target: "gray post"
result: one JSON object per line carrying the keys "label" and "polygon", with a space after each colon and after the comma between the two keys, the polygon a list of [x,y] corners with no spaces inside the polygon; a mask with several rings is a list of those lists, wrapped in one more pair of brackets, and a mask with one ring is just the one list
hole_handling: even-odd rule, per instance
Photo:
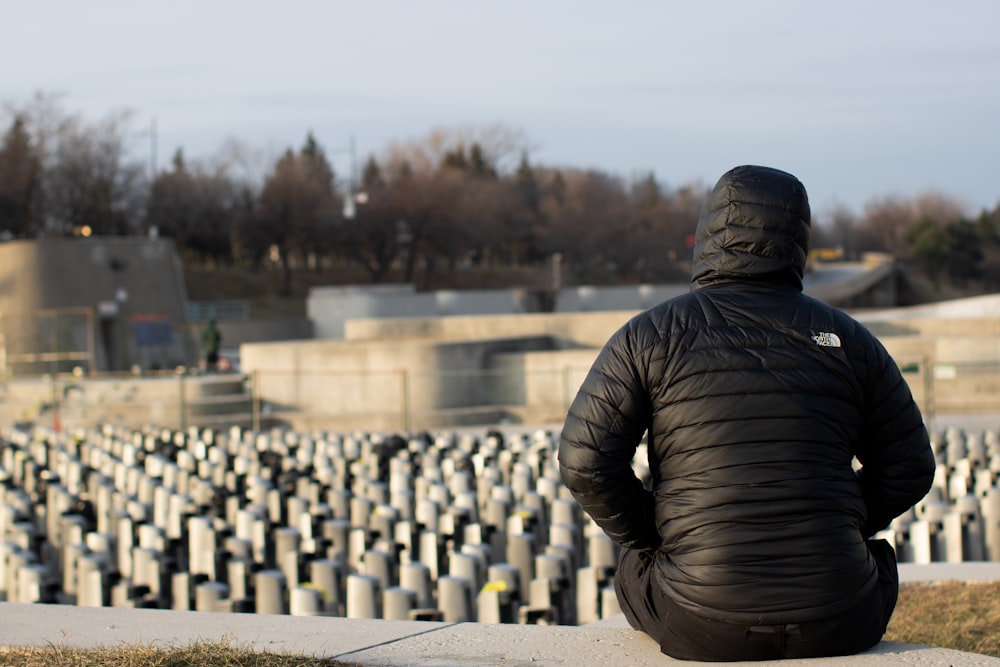
{"label": "gray post", "polygon": [[479,591],[484,582],[485,573],[481,568],[481,562],[476,556],[469,554],[452,552],[448,554],[449,576],[466,579],[473,591]]}
{"label": "gray post", "polygon": [[353,574],[347,577],[347,588],[346,617],[356,619],[376,619],[380,617],[378,605],[379,593],[379,583],[377,578],[369,575]]}
{"label": "gray post", "polygon": [[466,578],[447,576],[438,578],[438,608],[443,614],[444,622],[466,622],[475,621],[470,582]]}
{"label": "gray post", "polygon": [[325,559],[311,561],[309,565],[310,583],[321,593],[322,609],[327,615],[339,616],[343,615],[344,585],[344,565],[341,561]]}
{"label": "gray post", "polygon": [[284,574],[290,588],[299,586],[299,570],[301,534],[296,528],[284,527],[274,530],[275,550],[275,558],[277,566]]}
{"label": "gray post", "polygon": [[439,570],[440,559],[439,546],[439,540],[437,532],[432,530],[425,530],[420,534],[419,543],[419,562],[423,563],[428,569],[432,580],[438,579],[440,573]]}
{"label": "gray post", "polygon": [[519,590],[525,592],[530,591],[530,582],[534,577],[535,539],[533,534],[529,533],[507,535],[507,545],[506,562],[517,567],[520,575]]}
{"label": "gray post", "polygon": [[495,563],[488,566],[486,587],[491,587],[508,592],[516,605],[527,602],[527,589],[521,589],[521,580],[520,569],[516,566],[509,563]]}
{"label": "gray post", "polygon": [[416,608],[427,608],[432,606],[432,590],[431,586],[432,580],[430,570],[427,566],[419,562],[412,562],[400,564],[400,587],[414,591],[416,595]]}
{"label": "gray post", "polygon": [[375,550],[368,550],[361,556],[362,564],[362,573],[375,577],[378,581],[380,590],[384,591],[396,583],[395,566],[395,560],[393,554],[387,552]]}
{"label": "gray post", "polygon": [[203,574],[212,580],[216,580],[215,563],[215,556],[217,545],[212,519],[204,516],[194,516],[187,519],[189,570],[192,574]]}
{"label": "gray post", "polygon": [[226,563],[226,582],[229,586],[230,591],[229,596],[234,602],[243,601],[250,598],[250,585],[254,564],[253,560],[248,557],[234,557],[228,559]]}
{"label": "gray post", "polygon": [[[987,490],[982,500],[982,511],[984,519],[985,559],[992,561],[1000,560],[1000,487],[995,486]],[[1000,461],[1000,456],[996,460]]]}
{"label": "gray post", "polygon": [[290,590],[290,615],[295,616],[321,616],[326,615],[323,609],[322,597],[319,590],[315,588],[303,586],[296,586]]}
{"label": "gray post", "polygon": [[17,598],[12,601],[23,603],[34,603],[45,602],[44,592],[46,580],[49,575],[48,567],[40,563],[34,562],[23,565],[17,569]]}
{"label": "gray post", "polygon": [[207,581],[200,584],[195,587],[195,611],[212,612],[228,611],[228,600],[229,590],[225,583],[211,581]]}
{"label": "gray post", "polygon": [[100,607],[105,606],[106,597],[106,575],[102,568],[107,560],[92,556],[81,558],[79,580],[79,593],[77,597],[77,605],[87,607]]}
{"label": "gray post", "polygon": [[383,597],[383,618],[386,620],[408,620],[410,617],[410,612],[417,607],[417,594],[412,590],[399,587],[391,587],[384,590]]}
{"label": "gray post", "polygon": [[255,577],[255,609],[257,614],[282,614],[286,613],[285,597],[287,588],[284,574],[279,570],[260,570]]}

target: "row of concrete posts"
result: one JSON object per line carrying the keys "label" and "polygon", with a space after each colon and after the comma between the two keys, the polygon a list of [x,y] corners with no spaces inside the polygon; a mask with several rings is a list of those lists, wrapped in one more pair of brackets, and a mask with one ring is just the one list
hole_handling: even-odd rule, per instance
{"label": "row of concrete posts", "polygon": [[581,512],[559,481],[553,436],[544,432],[517,435],[425,434],[409,438],[364,433],[307,435],[288,432],[125,430],[109,428],[61,434],[43,431],[7,431],[3,444],[2,475],[4,502],[0,512],[0,597],[11,601],[371,618],[525,623],[586,623],[618,612],[612,585],[617,549]]}
{"label": "row of concrete posts", "polygon": [[[419,434],[408,437],[361,432],[303,434],[290,431],[126,429],[107,428],[59,433],[40,428],[6,429],[0,443],[0,600],[188,610],[497,623],[587,623],[619,613],[613,586],[618,550],[574,502],[559,479],[555,436],[547,431]],[[1000,560],[1000,437],[994,430],[971,434],[952,427],[933,436],[939,464],[930,494],[880,535],[894,543],[901,562]],[[648,469],[636,462],[637,475],[648,481]],[[645,461],[644,446],[635,459]]]}
{"label": "row of concrete posts", "polygon": [[882,534],[895,545],[899,560],[913,563],[987,561],[1000,560],[1000,433],[996,428],[978,432],[968,432],[956,427],[948,427],[942,432],[932,433],[932,444],[936,454],[937,464],[934,484],[926,497],[892,523],[889,529]]}

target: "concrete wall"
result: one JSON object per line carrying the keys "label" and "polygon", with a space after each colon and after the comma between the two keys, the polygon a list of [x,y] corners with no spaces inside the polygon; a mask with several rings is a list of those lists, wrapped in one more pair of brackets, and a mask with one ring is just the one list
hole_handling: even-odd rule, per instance
{"label": "concrete wall", "polygon": [[521,423],[542,424],[563,422],[567,410],[595,359],[597,350],[590,348],[585,349],[498,354],[491,359],[491,366],[501,379],[503,392],[502,400],[508,414]]}
{"label": "concrete wall", "polygon": [[640,310],[579,313],[535,313],[519,315],[504,314],[498,315],[460,316],[441,318],[388,318],[352,320],[345,324],[345,339],[355,341],[412,338],[431,338],[443,340],[461,340],[530,335],[545,335],[553,338],[557,346],[565,348],[602,346],[611,335]]}
{"label": "concrete wall", "polygon": [[[578,286],[559,290],[553,299],[552,295],[526,290],[485,290],[417,292],[410,286],[401,285],[368,287],[318,288],[312,290],[307,301],[307,316],[314,322],[316,338],[357,338],[369,335],[356,325],[355,321],[388,320],[395,322],[410,319],[421,322],[422,328],[430,318],[481,316],[505,317],[530,314],[542,317],[554,313],[593,313],[625,311],[638,312],[669,298],[689,291],[689,284],[672,285],[647,285],[616,287]],[[434,334],[408,333],[402,335],[438,335]],[[403,324],[400,329],[416,330]],[[462,328],[472,326],[468,319]],[[493,323],[499,320],[480,320]]]}
{"label": "concrete wall", "polygon": [[873,307],[890,308],[896,306],[898,295],[896,277],[896,262],[894,257],[880,253],[867,253],[862,262],[834,262],[828,263],[816,262],[803,278],[803,290],[807,294],[828,303],[845,308]]}
{"label": "concrete wall", "polygon": [[[288,425],[297,429],[416,429],[504,423],[539,424],[559,423],[605,339],[635,313],[629,312],[543,314],[362,321],[348,323],[349,335],[357,325],[359,337],[346,340],[309,340],[243,344],[243,369],[262,400],[257,423]],[[110,420],[131,425],[180,422],[209,425],[231,419],[237,424],[250,421],[250,399],[239,386],[217,397],[192,388],[185,393],[177,377],[154,379],[62,380],[56,391],[46,381],[0,383],[0,416],[9,420],[49,418],[44,405],[61,395],[64,423]],[[898,363],[907,368],[904,376],[929,420],[936,414],[1000,413],[1000,339],[995,318],[955,322],[937,321],[895,323],[887,320],[877,325],[893,333],[879,336]],[[949,335],[923,334],[935,330],[949,331]],[[240,383],[242,376],[235,375],[228,382]],[[181,412],[176,406],[198,404]],[[969,335],[957,335],[955,328],[964,329]]]}
{"label": "concrete wall", "polygon": [[991,337],[1000,335],[1000,317],[992,318],[980,318],[944,319],[936,317],[928,317],[924,319],[892,319],[877,321],[861,321],[873,334],[879,337]]}
{"label": "concrete wall", "polygon": [[[14,241],[0,244],[0,308],[8,366],[16,372],[37,373],[74,368],[121,371],[137,365],[143,368],[170,368],[195,361],[199,352],[186,327],[186,291],[178,255],[172,240],[135,237],[83,239],[43,239],[35,241]],[[55,352],[63,353],[61,362],[48,357],[46,363],[31,362],[27,356]],[[39,317],[39,310],[63,311],[58,317]],[[70,351],[82,352],[83,359],[69,359]]]}
{"label": "concrete wall", "polygon": [[856,317],[863,322],[878,321],[923,320],[944,320],[995,319],[1000,318],[1000,295],[992,294],[902,308],[868,310],[855,313]]}
{"label": "concrete wall", "polygon": [[0,384],[0,423],[33,422],[69,429],[79,426],[92,428],[105,423],[128,428],[139,428],[151,425],[169,428],[184,428],[191,425],[207,427],[235,424],[250,426],[254,421],[250,394],[243,376],[237,374],[213,375],[162,375],[141,377],[123,376],[81,377],[38,377],[8,380]]}
{"label": "concrete wall", "polygon": [[613,287],[579,286],[560,289],[556,296],[555,311],[559,313],[567,313],[613,311],[639,311],[647,309],[661,302],[690,291],[690,285],[686,283],[678,284],[625,286]]}
{"label": "concrete wall", "polygon": [[358,318],[396,317],[441,317],[463,314],[521,313],[537,311],[542,307],[538,295],[526,290],[447,290],[418,293],[412,285],[386,285],[312,288],[307,299],[308,318],[313,321],[317,338],[343,338],[346,321]]}
{"label": "concrete wall", "polygon": [[[314,288],[307,299],[307,315],[315,324],[315,336],[320,339],[351,337],[351,322],[355,320],[450,317],[477,315],[511,315],[560,313],[639,312],[690,290],[690,283],[619,286],[578,286],[562,288],[554,293],[536,290],[485,290],[418,292],[410,285],[355,286]],[[864,262],[818,264],[804,277],[804,292],[829,303],[874,306],[890,306],[896,304],[895,263],[892,257],[872,254]],[[360,335],[355,327],[353,336]]]}
{"label": "concrete wall", "polygon": [[[559,422],[603,343],[638,310],[579,313],[540,313],[419,318],[356,319],[345,323],[345,340],[276,345],[255,350],[252,345],[244,347],[244,370],[265,369],[270,380],[261,384],[264,397],[290,409],[301,403],[310,415],[342,416],[349,421],[354,410],[359,424],[379,412],[371,406],[379,402],[388,411],[406,410],[411,415],[437,416],[439,424],[461,413],[471,419],[476,407],[485,424],[499,414],[509,420],[524,423]],[[954,320],[946,318],[894,319],[886,312],[882,319],[869,318],[867,325],[878,335],[896,361],[907,369],[905,376],[925,413],[1000,412],[1000,317]],[[397,374],[377,391],[361,390],[332,375],[347,370],[352,383],[369,371],[379,377]],[[478,380],[464,379],[455,393],[433,386],[434,382],[449,383],[449,373],[457,368],[468,374],[479,372]],[[311,350],[314,345],[350,360],[349,365],[331,364],[330,359],[283,349]],[[459,346],[476,362],[449,367],[447,349]],[[306,369],[328,387],[322,390],[294,377]],[[492,340],[524,340],[521,349],[496,350]],[[403,385],[414,378],[431,378],[437,370],[437,380],[407,389]],[[974,312],[954,306],[953,312]],[[330,392],[352,397],[339,398]]]}
{"label": "concrete wall", "polygon": [[314,341],[249,344],[241,347],[241,360],[243,371],[251,376],[264,404],[262,411],[266,417],[284,420],[297,427],[352,428],[430,428],[446,423],[496,421],[505,396],[491,368],[491,359],[499,354],[552,348],[551,339],[543,336],[455,341],[416,339],[377,341]]}

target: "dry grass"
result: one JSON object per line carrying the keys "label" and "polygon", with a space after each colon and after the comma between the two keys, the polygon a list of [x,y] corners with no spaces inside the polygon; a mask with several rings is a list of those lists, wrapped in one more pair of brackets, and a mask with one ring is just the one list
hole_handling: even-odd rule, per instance
{"label": "dry grass", "polygon": [[949,582],[938,584],[906,584],[901,587],[899,601],[885,638],[895,642],[920,644],[1000,657],[1000,582],[982,583]]}
{"label": "dry grass", "polygon": [[[977,583],[906,584],[901,587],[899,602],[885,638],[894,642],[946,648],[996,657],[1000,656],[1000,583]],[[198,643],[183,648],[169,649],[138,645],[94,650],[79,650],[56,646],[40,648],[0,647],[0,666],[11,667],[184,667],[192,665],[208,667],[358,667],[359,663],[299,656],[286,656],[257,652],[233,646],[226,642]]]}
{"label": "dry grass", "polygon": [[113,648],[82,650],[53,646],[42,648],[0,647],[0,665],[7,667],[185,667],[191,666],[208,667],[359,667],[359,663],[300,656],[287,656],[257,652],[233,646],[226,642],[199,642],[183,648],[169,649],[139,645],[127,645]]}

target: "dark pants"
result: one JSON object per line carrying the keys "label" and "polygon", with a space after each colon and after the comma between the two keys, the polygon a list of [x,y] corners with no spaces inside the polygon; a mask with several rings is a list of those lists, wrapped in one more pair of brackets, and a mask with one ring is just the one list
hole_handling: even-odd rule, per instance
{"label": "dark pants", "polygon": [[828,619],[785,625],[754,625],[721,621],[703,617],[682,608],[664,593],[655,578],[653,552],[622,549],[614,585],[620,606],[632,628],[645,632],[660,644],[662,652],[677,659],[701,661],[742,661],[851,655],[872,647],[881,640],[896,604],[898,593],[898,577],[895,553],[885,540],[870,540],[868,544],[878,568],[878,584],[854,609]]}

